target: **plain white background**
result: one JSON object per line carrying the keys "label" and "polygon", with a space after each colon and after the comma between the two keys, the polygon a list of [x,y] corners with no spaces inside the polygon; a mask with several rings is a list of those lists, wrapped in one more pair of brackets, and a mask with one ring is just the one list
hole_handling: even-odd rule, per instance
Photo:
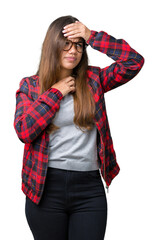
{"label": "plain white background", "polygon": [[[12,239],[29,240],[33,239],[32,234],[29,228],[26,220],[24,211],[25,205],[25,196],[21,190],[21,174],[23,150],[24,145],[18,138],[13,127],[13,123],[15,108],[15,93],[19,86],[20,80],[24,77],[33,75],[36,71],[38,66],[42,45],[46,32],[50,23],[60,16],[69,15],[75,16],[91,30],[104,31],[118,39],[122,38],[128,42],[130,46],[143,55],[145,59],[145,63],[139,74],[130,82],[107,93],[105,97],[111,132],[117,157],[121,170],[119,174],[113,181],[110,187],[110,191],[107,195],[108,205],[108,221],[105,239],[110,240],[118,239],[125,240],[141,239],[146,240],[150,239],[154,240],[158,239],[157,227],[158,217],[158,209],[157,205],[158,201],[157,187],[158,183],[157,171],[158,167],[157,144],[158,129],[157,98],[157,58],[158,53],[157,46],[156,1],[138,1],[134,0],[130,2],[125,0],[102,1],[51,1],[47,0],[43,1],[35,0],[34,1],[6,0],[0,7],[0,25],[1,35],[0,40],[1,92],[0,96],[1,110],[1,136],[0,187],[1,191],[0,204],[0,209],[1,227],[0,238],[6,240]],[[88,49],[89,59],[89,64],[104,67],[109,65],[115,61],[105,55],[94,50],[89,45]]]}

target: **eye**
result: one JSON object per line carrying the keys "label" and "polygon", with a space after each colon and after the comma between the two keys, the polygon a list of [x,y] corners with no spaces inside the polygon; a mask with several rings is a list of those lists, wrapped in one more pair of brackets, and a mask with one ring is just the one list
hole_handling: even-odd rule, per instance
{"label": "eye", "polygon": [[64,50],[69,50],[71,47],[71,42],[67,40],[66,40],[64,44]]}
{"label": "eye", "polygon": [[67,41],[65,42],[65,46],[69,45],[70,43],[71,42]]}
{"label": "eye", "polygon": [[77,44],[78,47],[82,48],[83,47],[83,43],[79,42]]}

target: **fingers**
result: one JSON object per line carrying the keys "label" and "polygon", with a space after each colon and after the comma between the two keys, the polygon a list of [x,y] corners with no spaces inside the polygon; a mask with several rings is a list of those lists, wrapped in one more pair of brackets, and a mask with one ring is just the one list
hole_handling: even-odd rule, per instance
{"label": "fingers", "polygon": [[81,36],[81,32],[78,28],[78,30],[72,30],[68,32],[66,32],[64,33],[64,37],[73,38],[80,37]]}
{"label": "fingers", "polygon": [[75,82],[75,78],[71,76],[70,76],[65,79],[63,80],[66,81],[68,83],[72,81]]}
{"label": "fingers", "polygon": [[65,26],[63,31],[62,31],[64,35],[64,37],[71,38],[82,37],[83,33],[83,28],[82,23],[78,22],[70,24],[69,24]]}
{"label": "fingers", "polygon": [[68,81],[75,80],[75,77],[71,76],[67,77]]}
{"label": "fingers", "polygon": [[64,27],[64,30],[68,30],[71,29],[69,30],[74,29],[78,27],[81,26],[82,23],[78,21],[78,22],[73,23],[69,24]]}
{"label": "fingers", "polygon": [[71,92],[74,92],[75,90],[76,85],[75,82],[75,78],[70,76],[68,81],[67,82],[67,83],[70,89],[71,88],[72,89]]}
{"label": "fingers", "polygon": [[91,34],[91,30],[85,26],[85,25],[78,21],[74,22],[76,23],[72,23],[65,26],[62,32],[63,32],[65,38],[66,37],[69,39],[75,38],[80,38],[80,37],[85,39],[86,42],[89,38]]}
{"label": "fingers", "polygon": [[65,26],[63,31],[61,31],[65,34],[66,33],[70,33],[72,31],[78,31],[78,26],[74,23],[70,24]]}

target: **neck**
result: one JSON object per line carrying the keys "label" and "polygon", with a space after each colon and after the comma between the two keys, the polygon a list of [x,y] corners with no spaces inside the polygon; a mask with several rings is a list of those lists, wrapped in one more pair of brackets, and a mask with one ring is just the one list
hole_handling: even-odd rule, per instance
{"label": "neck", "polygon": [[59,77],[59,81],[60,80],[72,75],[73,71],[72,69],[68,70],[70,69],[61,69]]}

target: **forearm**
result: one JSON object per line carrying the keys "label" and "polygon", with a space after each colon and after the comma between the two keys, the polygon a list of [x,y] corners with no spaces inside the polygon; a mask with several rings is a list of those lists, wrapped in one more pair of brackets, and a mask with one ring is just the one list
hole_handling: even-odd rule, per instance
{"label": "forearm", "polygon": [[103,86],[104,92],[106,92],[123,84],[127,82],[131,79],[135,77],[141,69],[144,63],[144,59],[137,51],[130,47],[130,46],[125,40],[121,39],[117,39],[103,31],[99,32],[98,32],[91,30],[91,34],[87,42],[92,48],[106,54],[108,56],[112,58],[115,62],[109,66],[102,69],[100,69],[100,78],[102,86]]}
{"label": "forearm", "polygon": [[14,122],[14,127],[19,138],[22,142],[31,142],[50,124],[55,114],[58,110],[60,106],[60,102],[63,96],[62,95],[57,89],[53,88],[51,88],[42,94],[34,101],[25,93],[21,91],[21,89],[18,90],[16,94],[16,102],[17,100]]}
{"label": "forearm", "polygon": [[143,64],[143,57],[136,51],[132,48],[130,46],[125,40],[121,39],[117,39],[110,35],[105,32],[101,31],[99,32],[91,30],[91,34],[87,42],[93,48],[99,51],[104,53],[115,61],[126,61],[130,59],[135,59],[136,62],[142,64]]}

